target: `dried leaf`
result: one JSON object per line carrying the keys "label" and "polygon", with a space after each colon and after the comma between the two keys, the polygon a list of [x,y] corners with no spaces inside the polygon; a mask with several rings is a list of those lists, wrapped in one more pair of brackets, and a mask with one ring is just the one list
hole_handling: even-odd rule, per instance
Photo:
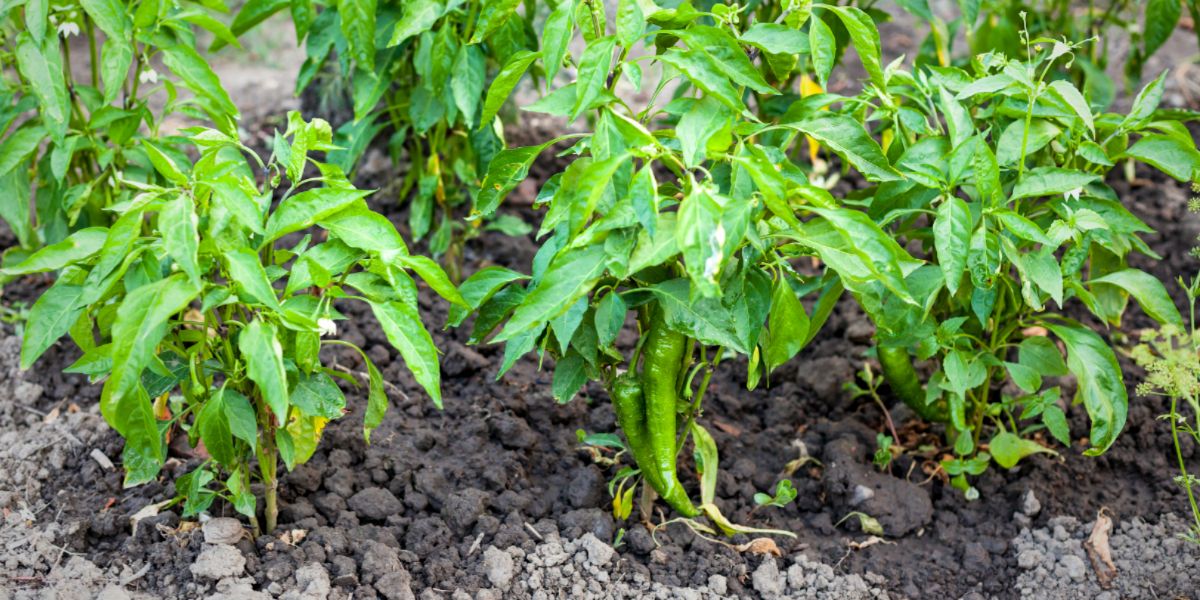
{"label": "dried leaf", "polygon": [[772,538],[760,537],[743,544],[733,546],[739,553],[749,553],[763,555],[772,555],[776,557],[782,557],[782,553]]}
{"label": "dried leaf", "polygon": [[131,536],[136,536],[138,524],[142,520],[157,516],[160,510],[170,505],[173,500],[168,500],[157,503],[146,505],[130,517],[132,531]]}
{"label": "dried leaf", "polygon": [[1106,590],[1111,589],[1113,580],[1117,577],[1117,570],[1112,559],[1109,538],[1113,528],[1113,521],[1107,514],[1107,508],[1101,508],[1088,539],[1083,545],[1091,562],[1101,588]]}

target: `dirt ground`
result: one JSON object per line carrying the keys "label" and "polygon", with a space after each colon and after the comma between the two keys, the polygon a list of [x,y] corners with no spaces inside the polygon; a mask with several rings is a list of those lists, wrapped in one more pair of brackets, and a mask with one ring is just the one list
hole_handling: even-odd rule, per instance
{"label": "dirt ground", "polygon": [[[874,331],[851,302],[843,300],[816,341],[773,377],[770,387],[745,391],[745,361],[727,361],[713,379],[704,420],[724,457],[716,495],[724,513],[736,522],[791,531],[796,538],[774,538],[780,556],[755,554],[698,537],[683,525],[670,525],[653,536],[639,524],[613,522],[606,482],[613,473],[595,464],[577,443],[576,430],[614,432],[615,418],[601,389],[593,387],[569,404],[557,405],[549,393],[550,374],[526,358],[498,381],[499,347],[465,345],[469,328],[442,332],[446,306],[423,293],[422,311],[443,355],[444,411],[435,410],[392,351],[369,312],[348,304],[340,336],[364,348],[398,391],[370,447],[360,438],[364,391],[345,386],[352,413],[330,426],[318,454],[281,483],[282,510],[278,535],[252,539],[232,522],[233,511],[219,506],[201,522],[182,522],[175,510],[153,508],[174,495],[172,476],[188,472],[187,460],[173,459],[160,481],[131,489],[121,488],[120,439],[97,414],[98,386],[59,371],[77,357],[67,343],[57,346],[31,371],[18,371],[19,340],[7,328],[0,336],[0,598],[13,598],[423,598],[1093,598],[1199,598],[1200,549],[1176,540],[1186,500],[1173,482],[1170,434],[1156,417],[1165,411],[1163,401],[1135,396],[1138,369],[1122,358],[1131,400],[1127,429],[1106,455],[1087,459],[1078,443],[1056,457],[1039,455],[1006,472],[994,467],[974,483],[982,496],[973,502],[924,470],[925,457],[903,454],[882,474],[870,463],[882,417],[871,402],[852,402],[841,387],[863,363]],[[1187,187],[1139,173],[1139,179],[1110,181],[1129,207],[1158,231],[1146,240],[1165,260],[1138,264],[1166,281],[1197,269],[1187,252],[1200,230],[1200,220],[1186,212]],[[244,114],[248,138],[265,140],[284,110],[301,106],[288,89],[300,54],[274,52],[291,44],[291,38],[247,44],[261,59],[219,58],[216,64]],[[467,250],[470,269],[495,263],[525,271],[536,248],[533,240],[488,233]],[[1113,522],[1112,546],[1119,576],[1103,590],[1082,545],[1102,510]],[[753,494],[770,489],[796,459],[806,459],[790,477],[800,495],[787,508],[754,509]],[[49,280],[30,277],[4,289],[4,303],[31,302]],[[904,439],[931,439],[929,430],[898,405],[891,408]],[[377,156],[360,175],[368,187],[385,187],[395,173]],[[887,535],[875,539],[843,516],[855,511],[876,517]],[[376,198],[376,206],[404,232],[408,214],[390,198]],[[1072,440],[1087,436],[1086,414],[1070,407]],[[1134,308],[1116,339],[1152,324]],[[361,359],[352,353],[326,350],[341,366],[361,371]],[[1186,78],[1165,99],[1176,107],[1188,104]],[[530,219],[522,204],[537,187],[524,186],[509,211]],[[902,24],[884,28],[884,38],[902,43]],[[1187,447],[1188,461],[1200,470],[1200,451]],[[1177,58],[1196,52],[1184,37]]]}

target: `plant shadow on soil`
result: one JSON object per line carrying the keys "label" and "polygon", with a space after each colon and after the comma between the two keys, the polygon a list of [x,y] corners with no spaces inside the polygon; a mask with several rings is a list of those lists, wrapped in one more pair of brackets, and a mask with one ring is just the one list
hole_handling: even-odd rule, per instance
{"label": "plant shadow on soil", "polygon": [[[423,289],[421,306],[443,356],[445,410],[437,411],[420,391],[368,312],[352,304],[341,307],[350,319],[339,323],[340,337],[363,347],[395,386],[390,411],[368,447],[360,434],[364,392],[344,385],[352,412],[330,426],[313,460],[282,479],[280,530],[304,529],[308,535],[294,547],[266,537],[240,543],[249,573],[263,589],[310,562],[324,563],[337,585],[366,598],[398,559],[412,576],[412,588],[474,591],[488,587],[478,547],[531,546],[551,530],[572,539],[589,532],[608,542],[625,526],[621,569],[640,571],[662,585],[702,586],[713,572],[728,576],[730,595],[753,595],[746,579],[761,559],[696,537],[684,525],[673,525],[651,537],[642,525],[613,521],[606,484],[613,471],[598,467],[577,443],[576,430],[614,432],[614,416],[602,390],[593,385],[569,404],[557,405],[549,393],[551,374],[526,357],[501,380],[494,379],[503,354],[498,346],[466,346],[469,327],[441,332],[447,308]],[[1185,499],[1171,480],[1173,459],[1169,432],[1156,417],[1166,410],[1162,400],[1133,396],[1139,370],[1121,358],[1131,395],[1128,425],[1116,444],[1101,458],[1082,457],[1088,426],[1082,406],[1069,408],[1073,446],[1056,457],[1037,455],[1006,472],[995,466],[974,482],[982,497],[972,503],[938,477],[927,477],[922,458],[904,454],[883,474],[870,464],[883,417],[870,401],[853,401],[841,387],[866,360],[873,328],[846,297],[815,341],[759,390],[745,390],[745,359],[726,361],[713,379],[702,422],[713,433],[723,458],[717,487],[718,503],[733,522],[794,532],[797,538],[775,538],[785,556],[802,550],[845,573],[873,572],[888,579],[890,590],[909,597],[960,597],[972,590],[996,597],[1012,597],[1018,568],[1008,545],[1023,527],[1043,525],[1052,516],[1069,515],[1087,522],[1104,506],[1119,520],[1138,516],[1150,521],[1184,507]],[[203,545],[200,535],[163,535],[181,524],[172,510],[143,521],[132,536],[128,516],[175,493],[171,480],[196,465],[196,459],[172,459],[159,482],[123,491],[119,470],[106,470],[89,455],[91,447],[69,446],[61,463],[41,469],[40,499],[55,506],[38,518],[79,524],[61,544],[101,565],[149,563],[152,567],[136,586],[160,597],[193,596],[206,589],[187,571]],[[1187,252],[1200,224],[1186,212],[1187,188],[1173,181],[1111,181],[1125,202],[1158,231],[1146,240],[1164,259],[1134,261],[1166,281],[1195,267]],[[77,354],[60,343],[23,379],[47,390],[33,408],[45,413],[68,402],[84,407],[97,403],[99,387],[60,372]],[[486,232],[467,257],[471,269],[495,263],[523,271],[536,248],[531,240]],[[753,494],[772,489],[792,460],[813,457],[789,476],[800,495],[792,506],[754,510]],[[888,536],[887,542],[852,551],[848,542],[866,540],[853,520],[834,525],[853,510],[878,518]],[[937,436],[896,404],[892,410],[903,439],[937,443]],[[31,278],[5,288],[5,301],[32,300],[47,281]],[[358,355],[332,347],[327,357],[354,371],[364,370]],[[121,439],[105,430],[98,447],[109,457],[120,457]],[[1121,331],[1130,332],[1153,324],[1133,307]],[[1033,491],[1043,508],[1032,520],[1021,511],[1026,492]],[[403,230],[408,215],[391,205],[379,207]],[[636,332],[626,329],[623,342],[632,343]],[[213,513],[232,514],[228,506],[217,505]],[[1185,448],[1193,466],[1200,456]],[[694,483],[694,472],[680,478]]]}

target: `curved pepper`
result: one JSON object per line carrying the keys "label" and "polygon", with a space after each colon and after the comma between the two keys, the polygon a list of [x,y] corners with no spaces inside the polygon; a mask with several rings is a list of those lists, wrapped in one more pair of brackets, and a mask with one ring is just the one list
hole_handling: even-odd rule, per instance
{"label": "curved pepper", "polygon": [[675,510],[680,514],[687,517],[699,516],[699,512],[692,503],[682,485],[673,473],[669,487],[657,469],[646,424],[646,416],[644,398],[641,383],[633,373],[627,373],[618,377],[612,387],[611,395],[619,425],[624,432],[635,461],[642,471],[645,481]]}

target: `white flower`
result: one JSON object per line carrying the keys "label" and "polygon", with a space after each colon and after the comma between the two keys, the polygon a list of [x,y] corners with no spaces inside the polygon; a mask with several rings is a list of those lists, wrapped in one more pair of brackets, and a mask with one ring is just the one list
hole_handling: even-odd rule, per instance
{"label": "white flower", "polygon": [[155,84],[158,80],[158,74],[155,69],[150,68],[139,73],[139,81],[142,83]]}
{"label": "white flower", "polygon": [[1073,200],[1078,201],[1084,188],[1080,187],[1068,191],[1064,193],[1064,199],[1068,201]]}
{"label": "white flower", "polygon": [[329,336],[333,336],[337,334],[337,325],[332,319],[326,318],[319,318],[317,324],[318,322],[319,335],[322,337]]}
{"label": "white flower", "polygon": [[79,35],[80,33],[80,29],[78,24],[72,21],[67,21],[58,25],[57,29],[58,35],[64,38]]}

